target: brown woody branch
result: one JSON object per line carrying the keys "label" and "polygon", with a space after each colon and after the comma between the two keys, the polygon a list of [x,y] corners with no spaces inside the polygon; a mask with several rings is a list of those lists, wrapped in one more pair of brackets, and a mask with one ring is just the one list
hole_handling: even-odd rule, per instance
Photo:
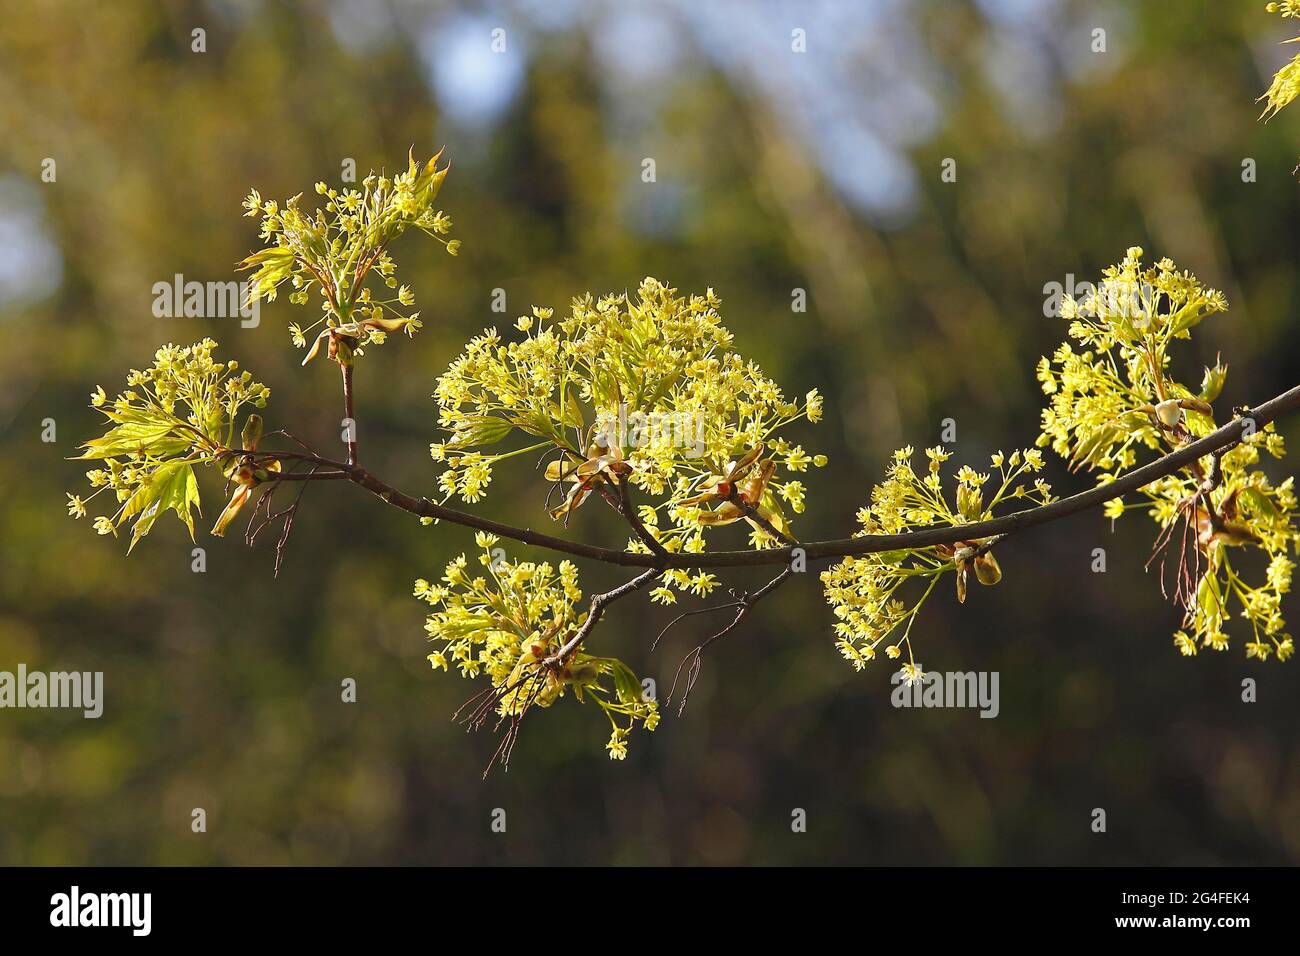
{"label": "brown woody branch", "polygon": [[768,549],[689,553],[636,553],[577,542],[546,533],[509,525],[401,492],[356,464],[330,460],[313,454],[276,452],[241,452],[259,459],[294,461],[329,469],[315,475],[272,475],[271,480],[312,480],[345,477],[394,507],[412,514],[462,526],[571,556],[617,565],[662,570],[676,568],[694,569],[789,564],[796,549],[810,562],[894,550],[918,549],[1007,534],[1067,517],[1136,491],[1203,458],[1237,445],[1249,430],[1259,430],[1282,415],[1300,408],[1300,386],[1296,386],[1256,407],[1211,433],[1106,483],[1057,501],[1000,517],[964,525],[935,527],[898,534],[876,534],[811,542]]}
{"label": "brown woody branch", "polygon": [[347,464],[354,467],[357,463],[358,448],[354,410],[353,381],[353,366],[350,360],[339,364],[341,369],[345,411],[345,429],[347,449]]}
{"label": "brown woody branch", "polygon": [[626,476],[620,476],[618,481],[619,501],[619,509],[621,513],[631,526],[638,537],[650,550],[653,554],[659,557],[665,557],[668,553],[659,541],[643,523],[631,499],[630,485]]}
{"label": "brown woody branch", "polygon": [[[678,708],[679,716],[683,713],[702,668],[703,653],[711,644],[720,639],[740,625],[754,606],[788,579],[794,571],[788,567],[755,592],[731,592],[734,600],[728,603],[694,612],[736,609],[736,613],[730,622],[707,638],[689,652],[678,665],[667,700],[671,701],[683,667],[687,667],[686,682]],[[680,615],[669,627],[681,620],[685,615]],[[664,635],[662,630],[655,643]]]}
{"label": "brown woody branch", "polygon": [[595,594],[592,599],[588,615],[584,622],[564,645],[546,659],[546,663],[551,665],[564,664],[573,653],[578,649],[593,630],[603,614],[604,609],[608,604],[643,588],[660,575],[661,571],[653,568],[643,572],[622,585],[609,591]]}

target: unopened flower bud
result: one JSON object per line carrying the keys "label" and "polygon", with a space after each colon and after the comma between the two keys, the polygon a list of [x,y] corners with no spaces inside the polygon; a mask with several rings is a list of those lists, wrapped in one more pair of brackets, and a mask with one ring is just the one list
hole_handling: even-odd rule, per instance
{"label": "unopened flower bud", "polygon": [[996,585],[1001,579],[1002,574],[997,561],[991,552],[978,555],[974,560],[974,567],[977,578],[981,584],[988,586]]}
{"label": "unopened flower bud", "polygon": [[1178,424],[1182,416],[1182,410],[1177,400],[1171,399],[1162,402],[1155,406],[1155,411],[1158,418],[1166,427],[1173,428]]}
{"label": "unopened flower bud", "polygon": [[256,414],[250,414],[246,420],[241,436],[242,449],[251,451],[256,450],[263,433],[263,420],[261,416]]}

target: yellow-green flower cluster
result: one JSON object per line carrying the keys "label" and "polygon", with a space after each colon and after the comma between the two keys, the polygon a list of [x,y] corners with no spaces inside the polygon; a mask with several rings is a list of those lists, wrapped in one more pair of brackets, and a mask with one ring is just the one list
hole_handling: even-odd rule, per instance
{"label": "yellow-green flower cluster", "polygon": [[133,522],[132,547],[149,532],[160,514],[173,509],[193,535],[193,510],[199,506],[199,495],[193,466],[212,463],[232,444],[235,419],[243,406],[264,408],[271,390],[253,380],[248,371],[239,372],[237,362],[218,362],[212,357],[216,342],[208,338],[190,347],[166,346],[157,350],[152,367],[129,372],[126,388],[110,401],[101,386],[91,394],[91,405],[108,419],[110,426],[102,436],[84,443],[81,458],[101,461],[101,466],[85,473],[94,491],[86,497],[69,494],[68,511],[73,517],[86,517],[89,502],[106,492],[118,505],[110,514],[95,518],[94,527],[101,534],[114,534],[124,523]]}
{"label": "yellow-green flower cluster", "polygon": [[[306,348],[309,338],[314,343],[303,363],[313,358],[322,344],[328,344],[330,358],[345,363],[369,344],[381,344],[389,333],[401,330],[412,336],[421,326],[412,289],[397,282],[396,264],[387,251],[389,244],[411,226],[442,242],[449,253],[458,254],[460,241],[443,239],[450,232],[452,220],[433,205],[449,167],[438,168],[439,153],[422,165],[410,154],[407,170],[390,178],[372,171],[357,187],[334,188],[321,181],[315,188],[325,205],[312,212],[301,209],[301,193],[282,203],[265,199],[254,189],[244,202],[247,217],[261,217],[261,236],[269,245],[245,259],[240,267],[254,270],[249,293],[250,300],[274,300],[279,286],[288,281],[294,291],[288,296],[293,303],[306,306],[314,293],[319,297],[322,317],[304,326],[295,323],[289,327],[295,346]],[[385,289],[397,291],[382,298],[369,281],[376,275]]]}
{"label": "yellow-green flower cluster", "polygon": [[475,540],[481,550],[478,561],[485,573],[473,573],[465,554],[449,562],[439,583],[416,580],[413,594],[436,609],[427,617],[426,632],[438,648],[428,656],[434,669],[456,669],[466,678],[486,677],[494,688],[499,716],[522,717],[532,706],[547,707],[571,691],[580,702],[594,701],[611,721],[610,755],[614,760],[625,757],[627,737],[638,723],[652,731],[660,721],[656,702],[643,696],[641,684],[631,670],[616,658],[591,656],[580,651],[562,661],[556,656],[585,620],[587,612],[577,609],[582,598],[576,566],[563,560],[557,569],[550,564],[506,560],[495,536],[479,532]]}
{"label": "yellow-green flower cluster", "polygon": [[[857,670],[875,657],[882,646],[888,658],[899,658],[905,649],[911,674],[918,674],[909,635],[916,615],[943,574],[955,572],[959,600],[965,599],[967,571],[973,570],[980,583],[996,585],[1002,574],[992,554],[992,539],[974,539],[951,546],[883,552],[848,557],[821,574],[826,596],[836,615],[837,647]],[[987,473],[963,465],[956,473],[951,499],[944,494],[941,470],[950,455],[942,446],[926,449],[928,464],[924,474],[918,474],[911,463],[915,451],[909,446],[896,451],[884,481],[872,488],[871,503],[859,511],[859,535],[903,533],[932,527],[961,526],[993,517],[996,510],[1014,502],[1030,507],[1052,501],[1051,487],[1042,478],[1028,478],[1044,468],[1042,453],[1035,449],[993,454]]]}
{"label": "yellow-green flower cluster", "polygon": [[1188,272],[1179,272],[1168,258],[1143,268],[1141,248],[1133,247],[1120,264],[1106,269],[1100,282],[1082,299],[1067,298],[1062,302],[1062,317],[1069,321],[1069,340],[1038,365],[1038,378],[1050,401],[1043,413],[1039,447],[1049,446],[1074,464],[1112,474],[1134,464],[1136,447],[1162,448],[1162,423],[1169,429],[1181,423],[1195,435],[1207,434],[1212,428],[1212,418],[1203,413],[1222,388],[1225,370],[1220,366],[1206,370],[1201,387],[1195,392],[1168,377],[1169,347],[1175,340],[1190,338],[1191,330],[1208,316],[1227,310],[1223,294],[1204,287]]}
{"label": "yellow-green flower cluster", "polygon": [[[1194,573],[1200,573],[1186,606],[1182,626],[1174,635],[1175,645],[1183,655],[1192,656],[1200,649],[1227,650],[1230,640],[1224,628],[1234,611],[1251,624],[1251,638],[1246,644],[1246,656],[1265,660],[1274,654],[1285,662],[1295,651],[1281,611],[1281,597],[1289,591],[1294,564],[1287,552],[1294,553],[1300,541],[1295,525],[1296,497],[1291,476],[1275,486],[1258,466],[1261,450],[1276,459],[1285,456],[1283,439],[1271,426],[1252,435],[1222,457],[1220,485],[1209,495],[1210,507],[1188,505],[1195,481],[1183,472],[1142,489],[1143,504],[1133,506],[1134,510],[1147,510],[1161,528],[1172,532],[1182,521],[1199,552],[1191,561]],[[1262,551],[1267,560],[1262,584],[1252,585],[1242,577],[1244,557],[1234,558],[1234,549]],[[1113,502],[1108,513],[1116,517],[1126,508]],[[1177,561],[1177,554],[1165,560]]]}
{"label": "yellow-green flower cluster", "polygon": [[[1044,411],[1039,446],[1049,446],[1075,466],[1097,470],[1105,483],[1138,464],[1140,448],[1162,455],[1216,430],[1213,404],[1223,387],[1228,369],[1220,363],[1205,370],[1196,391],[1172,377],[1169,347],[1176,339],[1189,338],[1192,330],[1206,316],[1226,310],[1226,300],[1165,259],[1153,267],[1142,268],[1140,249],[1130,249],[1122,263],[1106,270],[1094,293],[1077,302],[1067,300],[1063,311],[1076,346],[1067,341],[1039,364],[1038,377],[1051,403]],[[1292,562],[1287,556],[1300,542],[1295,526],[1295,498],[1290,477],[1276,486],[1258,466],[1261,450],[1278,459],[1284,455],[1283,440],[1270,423],[1216,459],[1209,457],[1141,489],[1136,505],[1117,498],[1107,503],[1104,514],[1115,520],[1127,510],[1146,510],[1161,529],[1153,560],[1159,559],[1163,582],[1171,575],[1173,598],[1185,608],[1183,626],[1175,635],[1175,644],[1184,655],[1195,654],[1199,648],[1226,649],[1229,641],[1224,628],[1233,608],[1252,625],[1247,655],[1263,659],[1274,653],[1284,661],[1293,651],[1280,610],[1280,597],[1289,589]],[[1246,583],[1229,549],[1261,550],[1268,559],[1265,582],[1257,587]]]}
{"label": "yellow-green flower cluster", "polygon": [[[1268,90],[1258,99],[1266,103],[1262,117],[1270,117],[1295,100],[1300,93],[1300,54],[1276,72]],[[1266,5],[1266,10],[1271,13],[1276,13],[1285,18],[1300,18],[1300,4],[1293,0],[1277,0]],[[1300,41],[1298,37],[1289,42]]]}
{"label": "yellow-green flower cluster", "polygon": [[[776,544],[763,521],[788,534],[786,513],[804,510],[805,484],[788,476],[826,463],[787,438],[782,431],[798,419],[821,420],[822,398],[815,390],[793,401],[753,363],[732,350],[732,335],[723,325],[714,291],[686,296],[650,277],[635,292],[576,298],[568,315],[558,319],[550,308],[535,308],[515,324],[520,336],[506,342],[496,328],[474,338],[438,379],[435,395],[449,440],[432,444],[431,456],[446,466],[438,481],[443,494],[472,502],[483,498],[495,464],[518,455],[554,453],[547,475],[553,518],[567,520],[592,493],[612,499],[621,484],[655,500],[639,513],[666,550],[688,552],[704,550],[704,528],[749,519],[745,505],[726,500],[732,491],[763,517],[750,525],[754,545]],[[671,599],[670,585],[707,594],[710,576],[674,571],[654,593],[659,600]],[[515,429],[540,440],[496,454],[484,449],[507,439]],[[647,545],[636,539],[628,547],[644,550]]]}

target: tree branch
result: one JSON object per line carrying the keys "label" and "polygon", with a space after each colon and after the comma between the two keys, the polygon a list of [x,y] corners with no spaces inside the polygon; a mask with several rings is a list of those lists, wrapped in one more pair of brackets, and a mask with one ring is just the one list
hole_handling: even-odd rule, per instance
{"label": "tree branch", "polygon": [[650,550],[653,554],[659,557],[666,557],[668,553],[663,546],[645,526],[635,508],[631,499],[629,480],[624,476],[620,476],[618,483],[620,512],[630,524],[638,537]]}
{"label": "tree branch", "polygon": [[734,602],[701,610],[723,610],[735,608],[736,613],[730,622],[707,638],[689,652],[679,664],[666,700],[671,701],[683,668],[689,662],[684,690],[678,706],[678,716],[683,713],[702,668],[702,657],[705,649],[740,625],[754,606],[793,574],[792,569],[787,567],[758,590],[751,593],[733,591]]}
{"label": "tree branch", "polygon": [[[1238,444],[1247,430],[1259,430],[1282,415],[1300,408],[1300,386],[1296,386],[1249,411],[1208,435],[1101,485],[1049,504],[966,525],[941,526],[898,534],[875,534],[766,549],[691,553],[643,554],[586,544],[491,520],[401,492],[354,463],[342,463],[310,454],[274,452],[239,452],[264,460],[293,460],[324,467],[343,474],[390,505],[409,513],[485,532],[568,555],[621,566],[661,570],[673,568],[695,569],[789,564],[796,549],[801,549],[806,560],[825,560],[893,550],[909,550],[1003,535],[1068,517],[1137,490],[1200,459]],[[306,476],[272,475],[269,480],[313,480]],[[329,471],[314,477],[335,477]]]}
{"label": "tree branch", "polygon": [[571,638],[559,649],[544,661],[549,665],[563,664],[582,644],[598,623],[607,605],[646,586],[662,572],[657,569],[650,569],[638,575],[624,584],[609,591],[593,595],[588,616]]}
{"label": "tree branch", "polygon": [[356,425],[354,413],[353,382],[353,366],[350,360],[340,364],[341,369],[345,411],[345,425],[347,440],[347,464],[354,467],[357,463],[357,454]]}
{"label": "tree branch", "polygon": [[760,514],[757,507],[749,502],[732,486],[729,496],[726,500],[741,508],[747,517],[775,540],[794,546],[799,545],[797,540],[775,528],[771,522]]}

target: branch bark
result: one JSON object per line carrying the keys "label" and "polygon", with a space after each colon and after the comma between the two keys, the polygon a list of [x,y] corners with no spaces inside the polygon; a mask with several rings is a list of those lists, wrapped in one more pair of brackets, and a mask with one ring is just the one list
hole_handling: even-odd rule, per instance
{"label": "branch bark", "polygon": [[[568,555],[621,566],[655,569],[740,567],[789,564],[796,548],[811,562],[886,551],[925,548],[967,540],[1004,535],[1071,516],[1137,490],[1192,463],[1238,444],[1249,430],[1259,430],[1280,416],[1300,408],[1300,386],[1296,386],[1249,411],[1211,433],[1111,481],[1052,503],[984,521],[958,526],[944,526],[897,534],[878,534],[810,542],[769,549],[686,553],[644,554],[591,545],[491,520],[401,492],[353,462],[339,462],[308,454],[272,452],[243,452],[259,459],[297,461],[332,469],[394,507],[409,513],[477,530]],[[270,480],[291,480],[287,473]],[[315,480],[301,474],[292,480]],[[328,472],[315,477],[340,477]]]}
{"label": "branch bark", "polygon": [[651,569],[643,572],[622,585],[609,591],[596,594],[592,598],[588,615],[584,622],[567,642],[545,661],[549,664],[563,664],[583,643],[593,630],[603,615],[604,607],[619,599],[643,588],[657,578],[662,571],[656,569]]}
{"label": "branch bark", "polygon": [[347,464],[354,467],[357,463],[358,446],[356,432],[356,423],[354,411],[353,382],[353,366],[350,360],[340,364],[341,369],[345,411],[345,427],[347,439]]}
{"label": "branch bark", "polygon": [[632,501],[629,483],[625,476],[620,476],[618,481],[619,499],[619,509],[621,513],[631,526],[638,537],[650,550],[655,556],[664,557],[668,553],[664,547],[646,527],[640,518]]}

